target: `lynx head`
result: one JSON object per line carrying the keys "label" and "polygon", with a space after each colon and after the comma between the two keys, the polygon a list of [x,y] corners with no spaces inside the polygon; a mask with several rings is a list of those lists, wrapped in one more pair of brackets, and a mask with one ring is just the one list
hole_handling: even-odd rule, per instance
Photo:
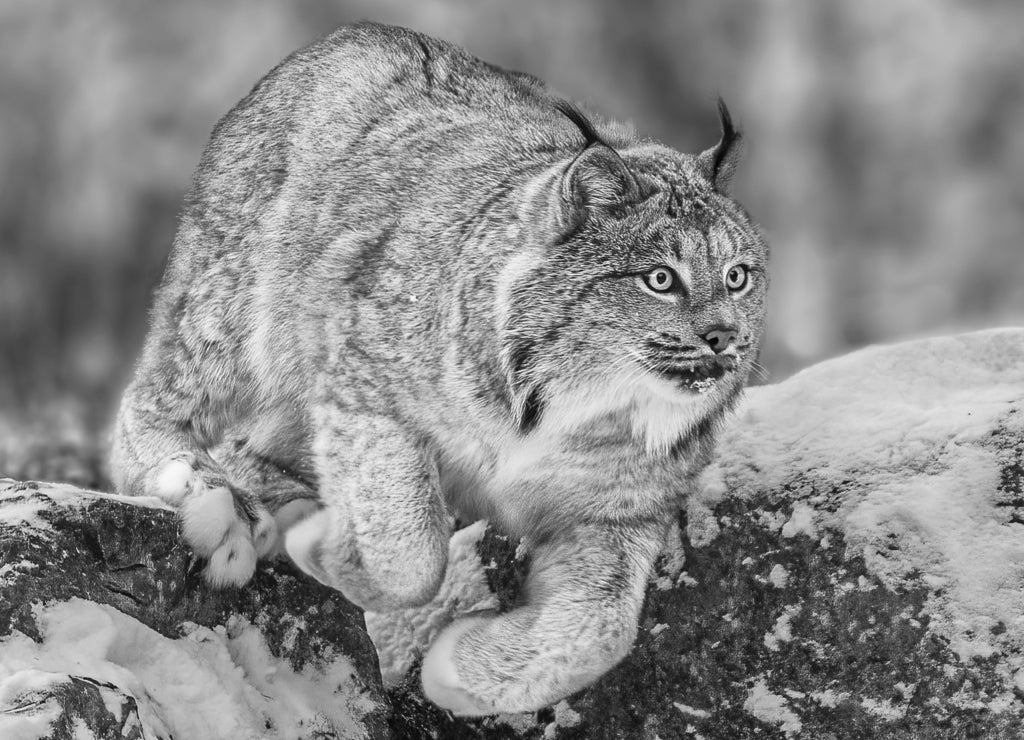
{"label": "lynx head", "polygon": [[602,414],[628,412],[636,435],[644,437],[649,450],[666,449],[686,434],[719,417],[740,392],[756,360],[763,328],[767,273],[767,245],[748,215],[729,195],[729,184],[737,161],[740,137],[723,102],[719,101],[722,135],[717,145],[697,156],[682,154],[653,143],[633,144],[618,152],[602,141],[582,113],[562,103],[558,107],[578,128],[587,142],[572,160],[551,173],[543,190],[548,214],[540,218],[545,234],[541,261],[532,260],[529,270],[510,266],[503,280],[503,362],[511,392],[513,412],[524,434],[538,424],[582,425]]}

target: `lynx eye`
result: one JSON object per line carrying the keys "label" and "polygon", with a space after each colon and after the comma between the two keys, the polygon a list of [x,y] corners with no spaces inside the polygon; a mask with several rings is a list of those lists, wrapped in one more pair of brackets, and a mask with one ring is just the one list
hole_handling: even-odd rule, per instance
{"label": "lynx eye", "polygon": [[656,292],[666,292],[672,289],[676,283],[676,277],[672,270],[666,267],[658,267],[644,275],[644,281],[648,288]]}
{"label": "lynx eye", "polygon": [[737,292],[743,290],[747,285],[749,278],[749,269],[746,265],[740,264],[732,267],[728,270],[725,276],[725,284],[728,289],[733,292]]}

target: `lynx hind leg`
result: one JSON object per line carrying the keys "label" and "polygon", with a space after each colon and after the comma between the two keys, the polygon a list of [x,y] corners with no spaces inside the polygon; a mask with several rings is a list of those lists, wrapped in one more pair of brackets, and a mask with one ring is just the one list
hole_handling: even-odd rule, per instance
{"label": "lynx hind leg", "polygon": [[455,621],[439,635],[425,656],[421,673],[424,692],[434,703],[459,715],[470,716],[538,710],[592,683],[626,656],[635,640],[648,574],[662,543],[663,527],[651,527],[610,530],[588,525],[539,547],[532,555],[532,566],[526,582],[524,604],[504,614],[475,615]]}
{"label": "lynx hind leg", "polygon": [[151,492],[179,510],[185,540],[201,556],[209,560],[204,575],[212,585],[220,587],[242,585],[254,575],[257,558],[269,553],[278,541],[277,526],[273,516],[254,495],[230,483],[212,461],[194,453],[180,452],[172,456],[157,468]]}
{"label": "lynx hind leg", "polygon": [[431,468],[420,445],[400,425],[384,417],[320,409],[318,417],[315,463],[323,510],[296,525],[286,534],[285,548],[297,566],[321,582],[341,591],[350,601],[369,611],[389,611],[423,604],[433,598],[441,584],[447,564],[449,525]]}

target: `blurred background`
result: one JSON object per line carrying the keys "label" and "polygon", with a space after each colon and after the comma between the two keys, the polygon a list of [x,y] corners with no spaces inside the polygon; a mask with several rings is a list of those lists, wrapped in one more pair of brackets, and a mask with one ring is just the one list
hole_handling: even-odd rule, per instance
{"label": "blurred background", "polygon": [[175,229],[177,210],[214,122],[284,55],[345,22],[366,18],[401,24],[456,42],[490,61],[541,76],[562,92],[681,150],[700,151],[717,141],[715,97],[724,96],[747,136],[747,151],[735,192],[766,230],[774,249],[768,336],[762,359],[774,383],[812,362],[872,343],[1024,322],[1024,5],[1017,0],[903,0],[789,0],[630,0],[485,0],[315,0],[271,1],[0,0],[0,474],[104,485],[102,466],[107,429],[143,338],[150,292],[159,279]]}

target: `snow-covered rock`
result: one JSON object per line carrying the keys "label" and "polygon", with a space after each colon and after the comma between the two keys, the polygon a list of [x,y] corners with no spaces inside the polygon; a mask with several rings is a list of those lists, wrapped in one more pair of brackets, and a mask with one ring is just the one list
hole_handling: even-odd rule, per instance
{"label": "snow-covered rock", "polygon": [[536,716],[490,718],[470,723],[434,716],[441,737],[654,738],[851,740],[855,738],[1024,738],[1024,329],[1007,329],[867,349],[815,366],[777,385],[751,389],[722,436],[716,461],[689,502],[649,589],[636,648],[622,664],[589,689]]}
{"label": "snow-covered rock", "polygon": [[[173,737],[344,737],[352,725],[371,738],[684,738],[724,740],[803,738],[819,740],[1024,737],[1024,329],[1007,329],[867,349],[808,369],[778,385],[751,389],[722,435],[717,458],[689,499],[652,580],[636,647],[625,661],[592,687],[537,714],[460,721],[428,704],[418,689],[416,658],[444,622],[463,611],[510,604],[527,563],[513,544],[476,524],[455,535],[449,577],[437,599],[426,608],[370,618],[390,688],[384,701],[359,614],[338,595],[310,583],[283,565],[259,572],[254,587],[225,595],[206,590],[191,569],[171,515],[152,502],[94,495],[59,486],[0,485],[0,739],[34,737],[33,728],[55,718],[66,738],[82,726],[118,728],[105,738],[168,737],[172,722],[209,722],[205,735],[182,723]],[[225,734],[219,720],[243,729]]]}
{"label": "snow-covered rock", "polygon": [[64,485],[4,481],[0,481],[0,737],[4,740],[105,738],[184,740],[279,738],[385,738],[387,712],[375,652],[364,630],[361,612],[337,593],[316,584],[284,564],[259,569],[253,583],[243,589],[217,592],[206,587],[191,555],[179,538],[176,516],[156,501],[92,493]]}

